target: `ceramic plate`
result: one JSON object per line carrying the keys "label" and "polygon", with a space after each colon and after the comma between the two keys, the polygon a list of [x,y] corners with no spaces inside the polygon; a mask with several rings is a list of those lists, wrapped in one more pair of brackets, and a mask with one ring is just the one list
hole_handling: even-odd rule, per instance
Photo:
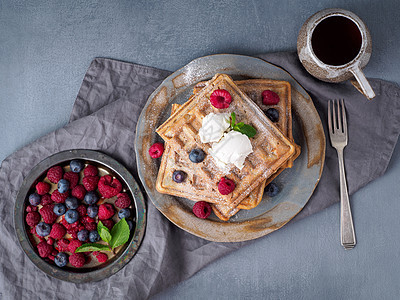
{"label": "ceramic plate", "polygon": [[[323,168],[325,153],[325,137],[319,116],[310,97],[302,87],[284,70],[261,59],[239,55],[221,54],[198,58],[172,74],[155,90],[149,98],[141,114],[137,125],[136,152],[139,176],[152,202],[163,215],[179,227],[195,235],[211,241],[226,242],[235,242],[253,239],[263,236],[283,226],[302,210],[310,197],[319,181]],[[295,161],[293,167],[282,172],[275,180],[282,190],[276,197],[268,198],[265,194],[263,200],[256,208],[249,210],[241,210],[227,222],[220,221],[213,213],[207,220],[200,219],[194,216],[192,209],[194,202],[186,199],[158,193],[155,188],[160,159],[152,159],[148,153],[148,149],[154,142],[163,140],[155,133],[155,129],[167,119],[171,112],[171,104],[176,103],[181,104],[187,101],[192,93],[194,85],[200,81],[211,79],[217,73],[229,74],[234,80],[256,78],[263,78],[288,81],[292,88],[293,131],[294,141],[303,148],[300,155]]]}
{"label": "ceramic plate", "polygon": [[[25,178],[17,195],[14,213],[14,224],[17,236],[24,251],[32,262],[40,269],[50,276],[66,281],[78,283],[97,281],[106,278],[115,273],[125,266],[136,253],[143,238],[146,224],[146,210],[143,196],[138,185],[133,177],[125,167],[109,156],[97,151],[80,149],[78,150],[69,150],[57,153],[45,159],[35,166]],[[116,178],[122,183],[123,189],[130,197],[133,200],[130,208],[136,221],[134,228],[131,232],[128,242],[121,246],[116,248],[116,254],[108,254],[109,259],[103,264],[96,263],[96,259],[92,259],[88,264],[81,268],[76,268],[69,266],[62,268],[57,267],[53,262],[47,261],[39,256],[32,243],[36,244],[38,242],[32,240],[33,236],[28,233],[29,227],[25,221],[26,208],[29,203],[26,198],[35,191],[35,186],[38,181],[43,181],[49,168],[55,165],[61,166],[65,170],[69,170],[69,162],[73,159],[80,159],[86,164],[90,164],[96,166],[100,175],[109,174]]]}

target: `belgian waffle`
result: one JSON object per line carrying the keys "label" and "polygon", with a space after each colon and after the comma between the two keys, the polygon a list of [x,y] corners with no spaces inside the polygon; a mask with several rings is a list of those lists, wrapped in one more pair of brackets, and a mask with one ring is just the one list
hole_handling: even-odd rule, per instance
{"label": "belgian waffle", "polygon": [[[222,74],[217,74],[202,90],[184,104],[165,122],[156,130],[169,146],[164,153],[158,175],[156,187],[159,192],[187,198],[196,201],[202,200],[212,203],[229,205],[235,207],[266,179],[276,172],[294,153],[294,145],[267,119],[259,108],[237,87],[229,76]],[[253,151],[247,158],[242,171],[234,166],[229,174],[222,173],[215,164],[211,156],[207,155],[203,162],[195,164],[189,160],[188,155],[193,148],[200,148],[207,154],[211,144],[203,144],[200,140],[198,134],[204,116],[212,112],[216,113],[233,111],[237,114],[237,120],[250,124],[257,129],[257,134],[251,140]],[[209,101],[209,97],[216,89],[225,89],[232,95],[232,102],[229,108],[221,110],[214,108]],[[221,195],[216,188],[221,177],[226,177],[234,181],[236,185],[235,190],[228,195]],[[186,181],[178,184],[172,180],[172,173],[176,170],[183,170],[187,175]]]}
{"label": "belgian waffle", "polygon": [[[270,108],[274,108],[278,110],[280,118],[276,123],[276,125],[293,143],[292,128],[291,101],[291,88],[289,83],[285,81],[281,81],[265,79],[252,79],[248,80],[235,81],[238,87],[258,105],[264,111]],[[274,179],[287,167],[292,167],[294,160],[300,155],[300,146],[296,145],[295,155],[290,159],[289,159],[286,165],[281,167],[276,173],[266,180],[235,208],[229,206],[219,205],[212,205],[215,214],[223,220],[227,220],[241,209],[251,209],[257,206],[261,202],[265,186],[269,184]],[[262,92],[265,90],[270,90],[278,94],[280,100],[278,104],[274,105],[264,105],[262,102]],[[195,94],[201,91],[207,84],[207,82],[200,82],[194,86],[193,93]]]}

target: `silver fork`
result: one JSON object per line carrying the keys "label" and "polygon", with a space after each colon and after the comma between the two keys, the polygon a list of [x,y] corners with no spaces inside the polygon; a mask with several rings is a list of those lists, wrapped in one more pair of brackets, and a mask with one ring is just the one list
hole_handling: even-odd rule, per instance
{"label": "silver fork", "polygon": [[341,245],[347,250],[354,248],[356,244],[356,240],[350,205],[347,187],[343,156],[343,152],[344,148],[347,144],[348,139],[347,128],[346,113],[343,99],[338,100],[329,100],[328,107],[328,123],[330,139],[332,145],[337,151],[339,163],[340,183],[341,207],[340,231],[341,235]]}

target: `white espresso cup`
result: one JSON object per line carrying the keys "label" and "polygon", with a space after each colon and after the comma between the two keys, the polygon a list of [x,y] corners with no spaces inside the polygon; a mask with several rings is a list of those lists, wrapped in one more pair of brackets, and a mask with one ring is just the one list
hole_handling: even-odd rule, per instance
{"label": "white espresso cup", "polygon": [[369,99],[375,98],[375,94],[373,90],[362,71],[370,59],[372,49],[371,36],[366,26],[358,16],[349,11],[335,8],[322,10],[311,16],[303,25],[300,30],[297,42],[298,55],[301,62],[308,72],[315,77],[323,81],[330,82],[339,82],[350,79],[354,76],[357,81],[359,86],[355,86]]}

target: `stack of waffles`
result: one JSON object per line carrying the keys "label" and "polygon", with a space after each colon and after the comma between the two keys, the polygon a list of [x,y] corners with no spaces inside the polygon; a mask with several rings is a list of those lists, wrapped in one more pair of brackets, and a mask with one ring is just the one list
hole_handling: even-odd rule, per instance
{"label": "stack of waffles", "polygon": [[[291,103],[290,86],[288,82],[263,79],[253,79],[234,82],[229,76],[222,74],[217,74],[210,81],[198,83],[194,88],[193,94],[186,103],[179,105],[173,105],[171,115],[156,131],[165,140],[165,150],[162,158],[157,180],[156,187],[159,192],[189,199],[193,201],[205,201],[210,203],[215,214],[222,220],[227,221],[241,209],[250,209],[256,207],[262,199],[265,186],[281,173],[284,169],[292,166],[294,160],[300,153],[300,147],[293,143],[292,130]],[[235,112],[237,120],[255,127],[257,134],[249,140],[254,151],[246,157],[242,170],[233,165],[228,174],[218,168],[212,156],[208,155],[211,144],[201,142],[198,132],[202,125],[203,118],[210,113],[229,113]],[[222,109],[215,108],[210,102],[210,96],[215,90],[224,89],[230,93],[232,100],[228,108]],[[270,90],[278,94],[280,100],[277,105],[267,106],[262,103],[262,94],[263,90]],[[220,194],[218,190],[218,184],[222,177],[232,180],[235,184],[235,189],[227,195]],[[205,159],[200,163],[193,163],[189,158],[189,153],[194,149],[202,149],[206,154]],[[272,107],[279,111],[279,119],[275,124],[267,118],[263,111]],[[175,182],[172,175],[176,171],[183,171],[186,175],[185,181],[179,183]]]}

